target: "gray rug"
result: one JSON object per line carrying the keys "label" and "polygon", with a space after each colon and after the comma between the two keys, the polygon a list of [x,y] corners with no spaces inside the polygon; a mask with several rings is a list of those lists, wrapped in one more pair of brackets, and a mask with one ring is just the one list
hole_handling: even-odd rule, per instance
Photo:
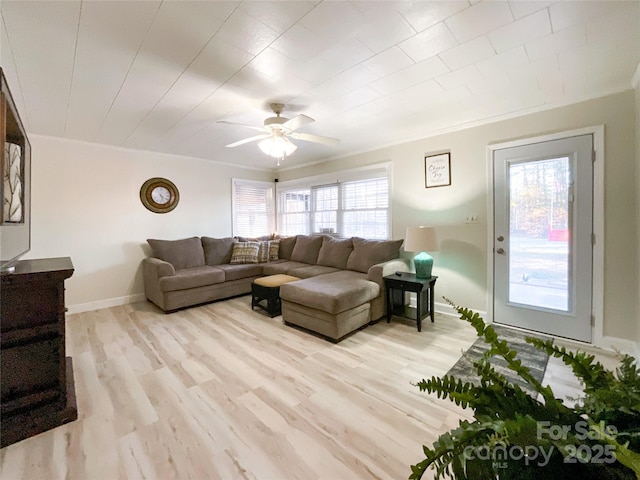
{"label": "gray rug", "polygon": [[[526,333],[494,324],[493,327],[501,340],[506,340],[509,346],[518,352],[517,357],[526,366],[530,369],[531,373],[537,380],[542,381],[545,373],[549,356],[543,351],[539,350],[526,342],[525,337],[536,337],[545,340],[552,340],[552,338],[541,334]],[[484,353],[489,347],[483,338],[478,338],[473,344],[450,370],[447,374],[463,381],[479,384],[478,376],[472,362],[480,359]],[[526,392],[532,395],[536,393],[531,387],[514,372],[507,368],[505,360],[501,357],[491,357],[490,363],[496,371],[503,375],[511,382],[518,385]]]}

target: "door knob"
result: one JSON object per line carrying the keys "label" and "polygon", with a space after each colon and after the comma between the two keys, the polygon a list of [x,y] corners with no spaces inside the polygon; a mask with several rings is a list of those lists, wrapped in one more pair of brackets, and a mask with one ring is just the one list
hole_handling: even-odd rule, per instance
{"label": "door knob", "polygon": [[497,237],[497,240],[500,241],[504,241],[504,237],[501,235]]}
{"label": "door knob", "polygon": [[496,253],[500,254],[504,254],[505,252],[506,251],[502,248],[498,248],[496,251]]}

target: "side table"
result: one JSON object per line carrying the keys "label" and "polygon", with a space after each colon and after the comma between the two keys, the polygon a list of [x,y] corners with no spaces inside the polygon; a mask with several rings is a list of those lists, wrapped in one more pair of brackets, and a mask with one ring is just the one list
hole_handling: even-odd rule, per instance
{"label": "side table", "polygon": [[[387,323],[390,322],[392,315],[412,319],[417,321],[417,330],[421,332],[421,323],[423,318],[429,314],[431,318],[431,322],[434,322],[434,294],[435,284],[438,277],[434,276],[425,279],[417,278],[415,274],[407,272],[399,272],[384,277],[387,312]],[[415,308],[405,305],[405,292],[415,292],[417,295],[417,304]]]}

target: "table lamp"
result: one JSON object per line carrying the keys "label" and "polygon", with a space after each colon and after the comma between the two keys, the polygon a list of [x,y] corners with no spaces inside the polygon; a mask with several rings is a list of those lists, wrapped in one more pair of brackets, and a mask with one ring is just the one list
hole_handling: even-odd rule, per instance
{"label": "table lamp", "polygon": [[432,277],[433,257],[426,252],[438,250],[436,234],[434,229],[431,227],[418,226],[420,227],[408,227],[406,231],[404,250],[411,252],[419,252],[414,258],[416,277],[422,279]]}

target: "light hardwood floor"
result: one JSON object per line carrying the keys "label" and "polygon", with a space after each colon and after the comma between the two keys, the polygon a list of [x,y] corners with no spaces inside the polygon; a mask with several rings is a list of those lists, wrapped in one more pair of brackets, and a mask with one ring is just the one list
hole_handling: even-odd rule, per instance
{"label": "light hardwood floor", "polygon": [[[241,297],[165,315],[150,304],[142,303],[71,315],[67,319],[67,355],[72,356],[79,413],[78,420],[0,450],[0,476],[3,480],[24,479],[277,479],[407,479],[411,465],[422,459],[422,444],[431,444],[439,434],[457,426],[459,418],[472,416],[451,403],[420,392],[411,382],[445,374],[477,336],[468,324],[452,317],[437,314],[435,323],[423,321],[423,332],[417,333],[414,322],[395,319],[389,324],[381,320],[336,345],[282,323],[282,317],[270,318],[250,308],[250,297]],[[558,384],[564,394],[577,394],[578,383],[556,362],[551,361],[546,375],[554,388]]]}

